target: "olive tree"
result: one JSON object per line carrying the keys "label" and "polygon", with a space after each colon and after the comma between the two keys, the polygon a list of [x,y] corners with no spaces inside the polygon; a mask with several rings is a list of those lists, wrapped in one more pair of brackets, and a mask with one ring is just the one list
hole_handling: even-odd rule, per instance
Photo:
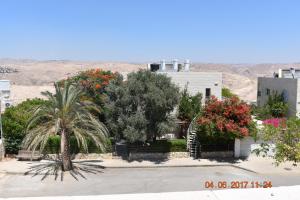
{"label": "olive tree", "polygon": [[174,119],[171,118],[170,114],[174,109],[178,102],[179,98],[179,89],[176,85],[172,83],[170,78],[165,75],[143,70],[138,70],[140,71],[128,74],[128,78],[125,82],[121,75],[110,83],[107,88],[107,101],[106,105],[108,110],[106,118],[107,118],[107,126],[117,139],[125,139],[131,142],[135,142],[139,141],[143,142],[147,140],[156,140],[157,136],[161,136],[171,130],[174,126]]}

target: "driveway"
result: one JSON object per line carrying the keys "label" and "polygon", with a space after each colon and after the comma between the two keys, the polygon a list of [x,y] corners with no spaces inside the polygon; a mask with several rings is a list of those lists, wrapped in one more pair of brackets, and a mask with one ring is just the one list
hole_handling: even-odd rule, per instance
{"label": "driveway", "polygon": [[37,174],[19,175],[0,174],[0,197],[59,196],[95,195],[108,194],[135,193],[148,193],[186,191],[195,191],[206,190],[205,185],[207,181],[214,183],[214,189],[218,189],[218,182],[226,182],[229,188],[232,181],[236,182],[249,181],[248,188],[251,187],[251,182],[256,182],[271,181],[273,186],[281,186],[300,185],[300,181],[299,176],[288,174],[264,175],[228,166],[216,166],[214,167],[181,167],[159,168],[110,168],[93,170],[76,173],[72,175],[66,172],[64,175],[59,174],[56,180],[54,175],[41,175]]}

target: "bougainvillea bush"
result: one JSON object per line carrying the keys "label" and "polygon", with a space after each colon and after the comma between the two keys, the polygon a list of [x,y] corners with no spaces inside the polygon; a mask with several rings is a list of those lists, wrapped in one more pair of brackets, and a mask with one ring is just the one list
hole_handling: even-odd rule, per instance
{"label": "bougainvillea bush", "polygon": [[280,119],[271,119],[264,123],[264,128],[262,129],[262,133],[260,137],[264,142],[260,144],[261,148],[255,149],[254,151],[257,155],[270,156],[267,154],[270,150],[274,152],[274,155],[271,155],[275,160],[277,164],[283,163],[287,161],[291,161],[295,165],[300,164],[300,119],[295,117],[296,118]]}
{"label": "bougainvillea bush", "polygon": [[263,121],[263,124],[266,125],[271,125],[277,128],[280,126],[284,127],[285,125],[286,119],[284,118],[270,118],[272,119],[267,119]]}
{"label": "bougainvillea bush", "polygon": [[199,126],[199,133],[203,135],[227,138],[233,139],[236,138],[241,138],[255,132],[256,128],[251,119],[250,106],[244,102],[235,97],[229,98],[222,101],[214,97],[212,97],[206,104],[203,110],[202,115],[198,118],[197,122]]}

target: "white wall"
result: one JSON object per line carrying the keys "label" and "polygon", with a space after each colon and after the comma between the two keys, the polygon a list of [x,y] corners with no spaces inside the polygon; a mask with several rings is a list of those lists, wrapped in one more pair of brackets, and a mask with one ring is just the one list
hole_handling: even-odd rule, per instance
{"label": "white wall", "polygon": [[172,81],[182,89],[184,89],[185,86],[188,82],[188,89],[191,94],[194,95],[198,92],[202,93],[202,102],[204,105],[205,99],[205,89],[207,88],[211,88],[211,95],[213,95],[220,99],[222,98],[221,92],[222,88],[222,73],[216,72],[159,72],[157,73],[162,73],[172,78]]}
{"label": "white wall", "polygon": [[298,86],[298,79],[284,78],[275,78],[259,77],[258,80],[258,91],[262,92],[261,93],[261,96],[257,96],[257,105],[261,107],[265,105],[267,102],[269,96],[266,93],[267,88],[270,89],[270,93],[272,94],[272,91],[276,91],[280,94],[284,91],[286,92],[287,98],[288,106],[289,104],[288,116],[294,116],[298,113],[300,109],[300,105],[298,105],[298,101],[300,100],[300,95],[298,91],[299,87]]}
{"label": "white wall", "polygon": [[[236,158],[241,157],[248,157],[250,156],[252,151],[260,148],[260,144],[264,142],[265,144],[265,142],[261,140],[253,141],[255,140],[251,137],[245,137],[241,139],[235,139],[235,156]],[[271,145],[271,148],[267,153],[268,156],[273,156],[274,154],[274,149],[275,145],[270,142],[267,143]]]}

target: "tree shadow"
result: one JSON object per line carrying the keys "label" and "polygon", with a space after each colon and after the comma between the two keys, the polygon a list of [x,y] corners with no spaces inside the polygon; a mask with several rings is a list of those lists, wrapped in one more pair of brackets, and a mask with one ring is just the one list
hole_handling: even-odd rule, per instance
{"label": "tree shadow", "polygon": [[149,157],[146,156],[142,158],[130,158],[126,160],[130,163],[135,161],[140,162],[147,161],[151,162],[155,164],[160,164],[165,162],[169,160],[169,157],[167,156],[154,157],[149,156]]}
{"label": "tree shadow", "polygon": [[31,177],[42,176],[41,181],[42,181],[51,176],[53,176],[55,181],[59,179],[59,177],[62,182],[64,180],[64,176],[68,173],[77,181],[79,181],[81,177],[83,179],[87,179],[86,174],[99,174],[104,173],[103,170],[105,167],[101,165],[97,164],[97,162],[102,162],[98,160],[78,161],[76,161],[72,162],[73,169],[69,171],[64,172],[62,169],[62,161],[57,159],[50,159],[43,163],[42,163],[29,167],[28,171],[24,173],[25,177],[27,175],[31,175]]}
{"label": "tree shadow", "polygon": [[248,159],[247,158],[239,157],[241,158],[227,157],[211,157],[207,158],[204,159],[208,159],[210,161],[216,161],[222,163],[227,163],[236,164],[242,162],[240,161],[244,161]]}

